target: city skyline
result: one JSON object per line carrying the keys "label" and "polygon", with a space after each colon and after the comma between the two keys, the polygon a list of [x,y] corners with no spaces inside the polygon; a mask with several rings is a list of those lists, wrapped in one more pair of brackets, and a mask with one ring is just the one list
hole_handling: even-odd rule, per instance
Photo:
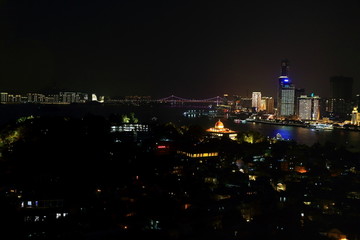
{"label": "city skyline", "polygon": [[354,0],[333,2],[309,1],[193,1],[184,0],[160,1],[131,0],[13,1],[0,1],[0,130],[0,218],[4,223],[0,233],[0,239],[40,240],[69,239],[99,240],[153,238],[160,240],[226,239],[231,240],[277,239],[355,240],[360,239],[360,104],[360,14],[360,2]]}
{"label": "city skyline", "polygon": [[205,98],[224,94],[246,96],[250,96],[253,91],[261,92],[265,96],[276,96],[278,78],[280,74],[280,61],[286,57],[290,62],[290,78],[296,87],[305,89],[308,94],[313,92],[321,97],[330,97],[330,78],[334,76],[350,77],[354,79],[354,95],[359,93],[359,84],[360,74],[357,68],[360,60],[356,54],[360,50],[357,43],[360,39],[360,34],[356,27],[360,22],[358,15],[359,5],[355,0],[345,3],[331,3],[324,5],[320,3],[274,3],[260,4],[256,2],[238,3],[234,1],[227,1],[216,4],[202,4],[184,1],[148,3],[144,1],[123,1],[119,3],[110,3],[77,1],[76,3],[49,3],[45,0],[34,3],[17,3],[8,1],[0,4],[2,19],[0,23],[4,30],[4,37],[0,42],[0,75],[2,91],[23,92],[42,92],[49,89],[63,89],[92,92],[107,96],[150,95],[159,98],[172,94],[188,98]]}

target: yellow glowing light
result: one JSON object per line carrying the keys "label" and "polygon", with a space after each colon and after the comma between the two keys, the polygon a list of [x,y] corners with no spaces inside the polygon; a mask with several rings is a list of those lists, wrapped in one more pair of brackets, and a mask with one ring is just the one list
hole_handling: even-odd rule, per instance
{"label": "yellow glowing light", "polygon": [[219,129],[223,129],[224,128],[224,124],[219,120],[218,121],[215,125],[215,128]]}
{"label": "yellow glowing light", "polygon": [[276,189],[278,192],[282,191],[286,191],[286,185],[281,183],[278,183],[276,187]]}
{"label": "yellow glowing light", "polygon": [[254,181],[256,180],[257,176],[253,175],[249,175],[249,180]]}

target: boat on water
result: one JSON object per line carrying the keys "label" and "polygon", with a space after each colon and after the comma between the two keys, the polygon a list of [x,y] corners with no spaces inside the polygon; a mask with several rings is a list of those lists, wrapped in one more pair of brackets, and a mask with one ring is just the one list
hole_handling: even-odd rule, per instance
{"label": "boat on water", "polygon": [[246,123],[246,120],[238,119],[234,119],[234,122],[237,123]]}
{"label": "boat on water", "polygon": [[314,124],[310,124],[309,127],[314,129],[317,130],[332,130],[334,128],[333,125],[334,124],[322,123],[312,123]]}

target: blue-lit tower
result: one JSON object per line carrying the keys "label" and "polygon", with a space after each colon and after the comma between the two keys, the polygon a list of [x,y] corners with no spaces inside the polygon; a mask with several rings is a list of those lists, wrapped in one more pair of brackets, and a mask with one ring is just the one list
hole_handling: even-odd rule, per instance
{"label": "blue-lit tower", "polygon": [[289,62],[287,59],[283,59],[281,63],[281,73],[279,78],[278,89],[278,99],[277,104],[278,114],[276,114],[280,117],[287,117],[294,116],[295,114],[295,88],[291,81],[289,77]]}

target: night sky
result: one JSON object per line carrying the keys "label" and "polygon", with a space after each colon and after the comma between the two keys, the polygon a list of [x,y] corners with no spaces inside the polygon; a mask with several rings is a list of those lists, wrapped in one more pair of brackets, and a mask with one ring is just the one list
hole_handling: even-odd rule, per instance
{"label": "night sky", "polygon": [[158,98],[173,94],[178,96],[190,98],[206,98],[221,95],[225,93],[245,96],[254,91],[260,91],[267,96],[275,96],[277,80],[280,73],[280,61],[285,58],[289,59],[291,67],[290,77],[297,88],[305,88],[306,92],[326,97],[330,95],[329,77],[336,75],[353,77],[355,81],[355,94],[360,92],[360,7],[357,1],[286,1],[210,1],[141,1],[134,0],[100,1],[60,1],[38,0],[28,1],[0,0],[0,25],[1,29],[0,48],[0,91],[7,91],[11,93],[36,91],[37,92],[60,89],[89,92],[107,96],[148,95]]}

